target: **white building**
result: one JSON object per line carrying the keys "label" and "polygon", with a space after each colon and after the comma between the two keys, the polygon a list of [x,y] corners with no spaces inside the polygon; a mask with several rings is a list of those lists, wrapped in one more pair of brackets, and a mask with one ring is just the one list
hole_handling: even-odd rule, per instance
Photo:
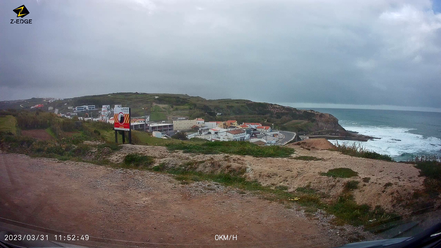
{"label": "white building", "polygon": [[272,131],[271,127],[269,126],[257,126],[256,129],[258,131],[267,133]]}
{"label": "white building", "polygon": [[246,136],[246,131],[245,131],[242,129],[236,129],[228,131],[227,130],[226,134],[229,140],[236,141],[243,141],[245,140],[247,135]]}
{"label": "white building", "polygon": [[173,121],[173,130],[177,130],[181,131],[185,130],[189,130],[194,126],[198,126],[200,127],[205,123],[204,120],[205,119],[197,118],[193,120],[177,120]]}

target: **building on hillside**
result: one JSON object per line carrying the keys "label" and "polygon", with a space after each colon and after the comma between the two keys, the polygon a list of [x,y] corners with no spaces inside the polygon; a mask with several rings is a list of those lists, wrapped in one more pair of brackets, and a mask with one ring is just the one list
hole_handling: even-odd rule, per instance
{"label": "building on hillside", "polygon": [[225,123],[226,127],[228,128],[233,127],[237,127],[238,125],[237,121],[235,120],[227,120]]}
{"label": "building on hillside", "polygon": [[149,132],[158,131],[165,134],[170,135],[172,134],[174,130],[173,127],[173,123],[148,123],[147,126],[146,130]]}
{"label": "building on hillside", "polygon": [[248,125],[243,125],[245,124],[241,125],[240,124],[239,128],[244,129],[248,129],[249,128]]}
{"label": "building on hillside", "polygon": [[204,124],[204,120],[200,118],[197,118],[193,120],[177,120],[173,121],[173,127],[175,131],[177,130],[181,131],[185,130],[189,130],[193,128],[192,127],[196,125],[200,127],[201,126]]}
{"label": "building on hillside", "polygon": [[200,118],[196,118],[195,121],[196,121],[196,125],[200,127],[205,123],[204,119]]}
{"label": "building on hillside", "polygon": [[80,106],[76,106],[74,109],[75,112],[82,112],[91,110],[95,110],[95,105],[84,105]]}
{"label": "building on hillside", "polygon": [[260,123],[244,123],[241,125],[246,125],[250,128],[256,129],[258,126],[262,126],[262,124]]}
{"label": "building on hillside", "polygon": [[258,131],[267,133],[272,131],[271,127],[269,126],[257,126],[256,129]]}
{"label": "building on hillside", "polygon": [[217,127],[217,123],[215,122],[205,122],[203,126],[209,128],[213,128]]}
{"label": "building on hillside", "polygon": [[147,127],[145,126],[146,124],[145,119],[141,118],[131,118],[131,128],[134,130],[139,130],[143,131],[145,129],[147,132]]}
{"label": "building on hillside", "polygon": [[230,130],[226,132],[226,134],[229,140],[236,141],[243,141],[245,140],[247,136],[246,132],[242,129],[236,129],[234,130]]}
{"label": "building on hillside", "polygon": [[163,136],[161,132],[157,131],[153,131],[152,134],[152,136],[158,138],[162,138]]}

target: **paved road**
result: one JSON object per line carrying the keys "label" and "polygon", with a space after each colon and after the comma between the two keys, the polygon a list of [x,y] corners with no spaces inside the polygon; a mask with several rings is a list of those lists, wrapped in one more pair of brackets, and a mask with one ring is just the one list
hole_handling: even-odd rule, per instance
{"label": "paved road", "polygon": [[284,135],[284,138],[283,139],[278,141],[277,144],[280,145],[284,145],[290,141],[295,138],[296,134],[295,132],[282,131],[278,131],[283,135]]}

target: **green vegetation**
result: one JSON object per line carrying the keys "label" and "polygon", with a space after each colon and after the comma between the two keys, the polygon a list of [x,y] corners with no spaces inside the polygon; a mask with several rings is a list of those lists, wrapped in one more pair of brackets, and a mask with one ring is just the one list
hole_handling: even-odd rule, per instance
{"label": "green vegetation", "polygon": [[361,145],[356,145],[355,142],[352,146],[348,146],[344,144],[338,144],[337,142],[336,146],[338,151],[339,151],[344,154],[352,156],[365,158],[382,160],[387,161],[393,161],[391,157],[387,155],[382,155],[375,152],[365,150]]}
{"label": "green vegetation", "polygon": [[430,198],[434,198],[438,197],[441,193],[441,162],[433,161],[421,161],[423,162],[418,162],[416,166],[420,171],[420,176],[422,176],[426,177],[424,180],[425,192]]}
{"label": "green vegetation", "polygon": [[324,176],[342,178],[349,178],[351,177],[358,176],[358,173],[348,168],[336,168],[330,170],[326,173],[320,173],[320,175]]}
{"label": "green vegetation", "polygon": [[311,156],[300,156],[292,158],[298,160],[311,161],[319,161],[323,159]]}
{"label": "green vegetation", "polygon": [[154,163],[154,159],[151,157],[138,154],[129,154],[125,156],[124,160],[124,164],[138,167],[144,167],[152,165]]}
{"label": "green vegetation", "polygon": [[186,135],[184,134],[186,133],[180,132],[177,133],[171,137],[174,139],[182,140],[186,140],[188,139]]}
{"label": "green vegetation", "polygon": [[352,225],[357,226],[363,225],[369,229],[391,221],[400,219],[400,216],[393,213],[389,213],[387,212],[379,206],[377,206],[373,209],[369,206],[365,204],[361,205],[358,205],[351,194],[342,194],[335,203],[330,205],[327,209],[329,213],[334,214],[338,219],[333,223],[337,224],[341,224],[348,223]]}
{"label": "green vegetation", "polygon": [[237,142],[233,141],[229,142],[224,142],[216,141],[214,142],[208,142],[201,144],[180,143],[172,144],[168,144],[167,147],[170,151],[178,150],[182,150],[186,153],[191,153],[214,154],[223,153],[241,155],[250,155],[256,157],[289,157],[294,151],[294,149],[285,147],[275,146],[266,146],[262,147],[248,142]]}
{"label": "green vegetation", "polygon": [[344,191],[351,191],[357,189],[358,189],[359,181],[351,180],[353,181],[349,181],[345,183],[344,187]]}
{"label": "green vegetation", "polygon": [[52,138],[56,139],[57,137],[55,133],[53,132],[51,128],[46,128],[45,130]]}
{"label": "green vegetation", "polygon": [[0,132],[10,133],[15,135],[17,132],[16,124],[17,122],[15,117],[11,115],[7,115],[3,116],[0,116]]}

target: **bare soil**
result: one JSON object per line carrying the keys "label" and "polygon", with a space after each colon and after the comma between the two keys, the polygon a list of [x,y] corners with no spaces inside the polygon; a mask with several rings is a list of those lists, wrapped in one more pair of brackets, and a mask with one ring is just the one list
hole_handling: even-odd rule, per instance
{"label": "bare soil", "polygon": [[[199,164],[198,170],[207,173],[232,172],[246,170],[245,177],[250,180],[256,180],[266,186],[287,186],[290,192],[294,191],[299,187],[305,187],[309,186],[329,196],[328,201],[335,200],[342,192],[346,182],[355,180],[359,182],[359,188],[353,191],[357,204],[367,204],[372,207],[380,206],[389,211],[393,211],[402,215],[408,215],[412,211],[406,206],[412,197],[413,193],[424,188],[423,184],[424,178],[419,176],[419,171],[413,164],[408,164],[361,158],[344,155],[339,152],[327,150],[334,146],[324,139],[304,141],[287,145],[295,149],[295,153],[289,158],[257,158],[249,156],[241,156],[220,154],[210,155],[183,153],[179,151],[170,153],[165,147],[157,147],[133,145],[124,145],[122,149],[110,157],[111,162],[121,163],[128,153],[138,153],[155,157],[157,166],[162,163],[169,167],[175,167],[190,161],[205,161]],[[349,178],[334,178],[320,175],[320,173],[326,173],[329,169],[348,168],[358,173],[358,176]],[[310,156],[322,159],[318,161],[306,161],[293,159],[298,156]],[[437,207],[441,204],[441,199],[438,199]]]}
{"label": "bare soil", "polygon": [[[42,158],[31,158],[25,155],[0,153],[0,221],[18,222],[25,226],[52,234],[87,234],[92,237],[91,241],[74,243],[90,247],[214,247],[334,247],[348,242],[349,238],[371,239],[374,237],[350,226],[334,227],[328,223],[332,216],[327,216],[319,212],[309,217],[301,210],[296,207],[289,209],[280,204],[264,200],[246,192],[242,192],[210,182],[199,182],[188,185],[182,185],[171,176],[147,171],[116,169],[91,164]],[[143,147],[145,152],[166,155],[166,152],[159,147]],[[215,236],[222,235],[237,235],[237,240],[223,241],[215,241]],[[132,150],[137,147],[124,146],[124,149]],[[246,163],[257,161],[245,159]],[[178,153],[171,159],[177,159]]]}
{"label": "bare soil", "polygon": [[34,129],[32,130],[22,130],[21,133],[24,136],[26,136],[40,140],[53,140],[53,137],[49,134],[47,133],[45,129]]}

